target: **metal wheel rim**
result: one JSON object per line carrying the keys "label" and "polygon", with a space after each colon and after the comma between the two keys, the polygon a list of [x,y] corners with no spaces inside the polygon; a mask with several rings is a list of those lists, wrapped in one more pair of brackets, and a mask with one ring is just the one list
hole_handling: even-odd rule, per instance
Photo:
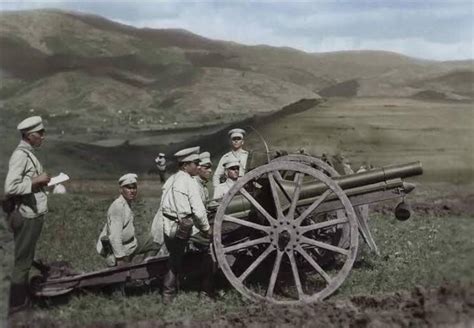
{"label": "metal wheel rim", "polygon": [[[279,160],[260,167],[250,172],[243,177],[232,187],[224,198],[216,213],[214,225],[214,244],[217,260],[226,277],[233,286],[244,296],[251,300],[268,302],[276,304],[292,304],[311,303],[319,301],[327,297],[337,290],[347,277],[351,269],[356,258],[358,246],[358,231],[356,217],[354,210],[348,198],[339,186],[329,177],[316,169],[294,161],[287,161]],[[264,174],[280,170],[291,170],[303,173],[317,179],[327,185],[329,189],[339,198],[342,203],[347,214],[347,222],[350,227],[350,245],[347,251],[347,258],[342,267],[334,277],[330,281],[325,288],[314,294],[301,296],[298,289],[298,299],[292,300],[278,300],[272,297],[262,295],[255,292],[248,288],[244,283],[245,278],[241,280],[235,275],[226,259],[224,247],[221,240],[222,236],[221,231],[226,208],[235,195],[250,181]],[[277,252],[275,263],[280,261],[283,256],[287,256],[292,262],[291,257],[292,252],[280,251],[279,249],[268,251],[272,244],[264,251],[269,254]],[[296,275],[293,271],[293,277],[295,281],[295,286],[297,290]],[[277,276],[280,268],[278,263]],[[273,278],[270,277],[270,285]],[[272,275],[275,270],[272,270]]]}

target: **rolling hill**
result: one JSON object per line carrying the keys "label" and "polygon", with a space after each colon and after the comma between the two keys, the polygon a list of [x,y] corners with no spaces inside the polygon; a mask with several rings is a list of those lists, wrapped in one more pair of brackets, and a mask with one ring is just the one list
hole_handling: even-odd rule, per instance
{"label": "rolling hill", "polygon": [[[54,163],[67,156],[84,161],[82,143],[94,147],[111,147],[123,145],[127,147],[167,147],[171,150],[196,140],[188,131],[198,128],[203,137],[215,134],[231,125],[257,117],[272,115],[284,109],[285,114],[311,108],[331,97],[359,98],[364,97],[395,97],[414,98],[432,101],[473,102],[474,79],[473,61],[436,62],[413,58],[394,53],[379,51],[345,51],[330,53],[307,53],[286,47],[246,46],[231,42],[208,39],[184,30],[137,28],[117,23],[98,16],[55,10],[0,12],[0,124],[2,131],[13,131],[19,120],[29,115],[40,114],[46,120],[51,142],[63,150]],[[7,157],[16,141],[16,137],[5,136],[4,146],[0,147],[0,156]],[[96,161],[106,166],[104,156]],[[1,162],[2,170],[7,163]]]}

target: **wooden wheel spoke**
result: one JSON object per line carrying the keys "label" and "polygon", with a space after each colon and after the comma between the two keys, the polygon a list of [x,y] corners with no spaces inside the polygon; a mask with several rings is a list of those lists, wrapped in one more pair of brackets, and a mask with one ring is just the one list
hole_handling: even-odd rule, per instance
{"label": "wooden wheel spoke", "polygon": [[318,241],[306,237],[302,237],[301,239],[301,243],[305,243],[314,246],[321,248],[322,248],[335,252],[348,256],[350,253],[350,251],[345,249]]}
{"label": "wooden wheel spoke", "polygon": [[272,245],[270,245],[251,265],[246,269],[244,273],[243,273],[237,278],[242,282],[246,279],[248,275],[252,273],[261,262],[271,253],[274,249]]}
{"label": "wooden wheel spoke", "polygon": [[278,171],[274,171],[274,175],[276,176],[276,180],[278,181],[282,181],[284,180],[280,172],[277,170]]}
{"label": "wooden wheel spoke", "polygon": [[337,219],[318,223],[306,226],[301,226],[299,229],[300,233],[304,234],[305,233],[309,231],[314,230],[320,229],[336,225],[345,223],[349,223],[348,222],[347,218],[343,218]]}
{"label": "wooden wheel spoke", "polygon": [[266,297],[271,298],[273,295],[273,293],[276,281],[279,271],[282,258],[284,252],[278,251],[277,250],[277,254],[272,272],[266,295]]}
{"label": "wooden wheel spoke", "polygon": [[254,229],[263,231],[269,233],[271,228],[269,226],[265,226],[255,223],[241,219],[228,215],[224,215],[224,221],[228,221],[231,222],[244,226],[249,227]]}
{"label": "wooden wheel spoke", "polygon": [[300,253],[313,268],[319,273],[328,284],[331,283],[332,279],[314,260],[301,246],[298,246],[296,250]]}
{"label": "wooden wheel spoke", "polygon": [[304,211],[296,221],[295,223],[299,225],[303,220],[321,204],[333,191],[330,189],[328,189],[314,202]]}
{"label": "wooden wheel spoke", "polygon": [[298,171],[295,175],[295,181],[296,185],[295,189],[288,214],[287,213],[287,218],[291,221],[294,217],[296,206],[299,199],[301,189],[303,181],[304,176],[305,175],[299,172]]}
{"label": "wooden wheel spoke", "polygon": [[239,190],[241,191],[240,192],[259,212],[272,224],[277,224],[277,221],[260,205],[256,199],[252,196],[243,188]]}
{"label": "wooden wheel spoke", "polygon": [[269,172],[268,175],[269,180],[272,194],[276,210],[277,210],[277,216],[278,220],[283,219],[283,217],[284,217],[282,208],[277,189],[277,184],[274,177],[273,172]]}
{"label": "wooden wheel spoke", "polygon": [[224,253],[228,253],[233,251],[238,250],[245,248],[263,243],[270,243],[270,238],[267,236],[247,241],[242,243],[227,247],[224,248]]}
{"label": "wooden wheel spoke", "polygon": [[292,251],[288,253],[288,257],[289,257],[293,274],[297,291],[298,291],[298,299],[301,300],[304,296],[304,294],[300,278],[297,265],[296,262],[293,252]]}

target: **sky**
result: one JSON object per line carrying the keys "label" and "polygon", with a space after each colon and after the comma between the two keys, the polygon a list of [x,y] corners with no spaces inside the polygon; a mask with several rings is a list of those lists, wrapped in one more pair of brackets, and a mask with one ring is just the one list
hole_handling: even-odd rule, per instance
{"label": "sky", "polygon": [[309,52],[326,52],[346,50],[380,50],[391,51],[413,57],[435,60],[461,60],[474,58],[474,0],[394,0],[390,1],[360,0],[269,1],[222,0],[218,1],[181,1],[173,0],[139,1],[71,1],[67,0],[31,1],[10,1],[0,0],[0,11],[54,8],[96,14],[121,23],[138,27],[161,28],[181,28],[211,39],[231,41],[249,45],[263,44],[281,47],[290,47]]}

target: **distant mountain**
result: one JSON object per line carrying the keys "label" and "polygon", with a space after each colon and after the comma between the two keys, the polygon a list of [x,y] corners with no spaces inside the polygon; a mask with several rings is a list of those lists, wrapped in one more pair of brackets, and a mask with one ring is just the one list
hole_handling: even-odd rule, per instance
{"label": "distant mountain", "polygon": [[[405,97],[431,101],[473,102],[474,61],[428,61],[382,51],[345,51],[329,53],[307,53],[286,47],[246,46],[232,42],[211,40],[184,30],[137,28],[117,23],[98,16],[55,10],[0,12],[0,131],[14,131],[19,120],[37,113],[47,121],[48,141],[44,148],[45,162],[49,168],[68,168],[69,173],[86,176],[133,169],[141,172],[153,164],[152,157],[158,149],[170,154],[180,147],[199,144],[217,156],[228,146],[215,140],[225,140],[225,129],[236,124],[249,124],[313,108],[329,97]],[[16,134],[3,133],[0,156],[7,159],[18,140]],[[6,160],[0,163],[0,175],[6,172]]]}
{"label": "distant mountain", "polygon": [[52,10],[4,12],[0,15],[0,74],[2,78],[0,97],[5,124],[31,112],[40,114],[71,134],[85,133],[89,139],[100,139],[103,134],[118,134],[122,131],[148,131],[197,126],[213,123],[230,123],[255,115],[274,112],[301,99],[319,99],[319,91],[325,96],[361,97],[392,96],[410,97],[425,91],[450,94],[452,99],[473,100],[473,62],[439,62],[416,59],[393,53],[377,51],[348,51],[331,53],[311,54],[289,48],[280,48],[265,46],[245,46],[232,42],[210,40],[184,30],[172,29],[140,29],[110,21],[98,16]]}

